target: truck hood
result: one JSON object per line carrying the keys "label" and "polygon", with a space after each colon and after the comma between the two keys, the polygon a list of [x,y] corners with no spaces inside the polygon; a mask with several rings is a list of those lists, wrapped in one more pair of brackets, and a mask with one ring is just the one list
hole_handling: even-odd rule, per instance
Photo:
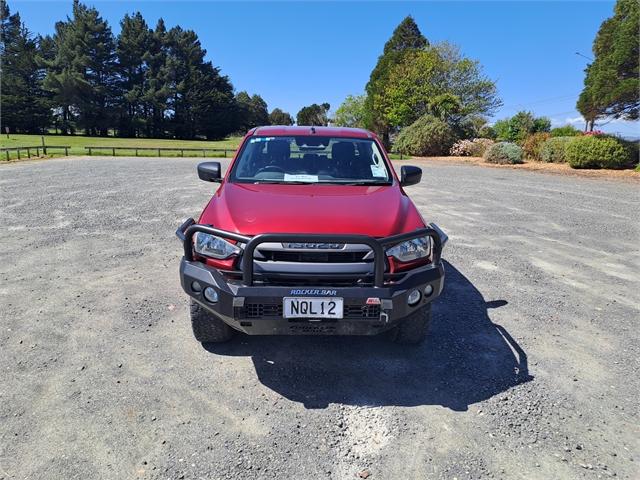
{"label": "truck hood", "polygon": [[397,184],[386,186],[302,185],[254,184],[223,183],[219,188],[201,215],[199,223],[249,236],[265,233],[335,233],[362,234],[377,237],[383,237],[424,227],[422,218],[410,200]]}

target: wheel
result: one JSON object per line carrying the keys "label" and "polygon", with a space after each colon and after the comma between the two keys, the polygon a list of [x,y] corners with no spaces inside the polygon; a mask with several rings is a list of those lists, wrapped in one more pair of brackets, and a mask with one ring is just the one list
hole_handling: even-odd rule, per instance
{"label": "wheel", "polygon": [[428,332],[429,325],[431,320],[431,303],[421,307],[408,316],[397,326],[391,330],[391,340],[399,344],[414,345],[423,342]]}
{"label": "wheel", "polygon": [[191,298],[190,310],[190,314],[193,332],[196,339],[202,343],[221,343],[230,340],[236,332],[229,326],[216,316],[208,311]]}

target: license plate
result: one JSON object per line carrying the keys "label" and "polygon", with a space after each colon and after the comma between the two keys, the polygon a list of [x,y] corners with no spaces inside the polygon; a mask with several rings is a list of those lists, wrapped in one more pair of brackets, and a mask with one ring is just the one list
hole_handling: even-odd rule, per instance
{"label": "license plate", "polygon": [[285,297],[283,300],[283,313],[285,318],[332,318],[339,319],[343,318],[343,298],[303,297]]}

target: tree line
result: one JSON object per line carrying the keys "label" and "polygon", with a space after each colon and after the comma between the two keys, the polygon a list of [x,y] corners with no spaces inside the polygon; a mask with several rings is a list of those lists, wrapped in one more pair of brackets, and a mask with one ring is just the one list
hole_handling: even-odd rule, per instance
{"label": "tree line", "polygon": [[52,129],[61,134],[83,133],[87,135],[191,139],[196,138],[216,139],[260,125],[271,124],[293,125],[292,115],[277,108],[268,113],[267,104],[258,94],[251,95],[243,91],[235,93],[231,80],[209,61],[196,33],[177,26],[168,29],[161,18],[152,29],[139,12],[125,15],[120,24],[120,33],[116,36],[97,10],[74,0],[72,16],[55,24],[55,33],[49,36],[33,35],[22,21],[18,13],[12,14],[6,0],[0,0],[2,77],[1,108],[2,127],[13,133],[42,133]]}

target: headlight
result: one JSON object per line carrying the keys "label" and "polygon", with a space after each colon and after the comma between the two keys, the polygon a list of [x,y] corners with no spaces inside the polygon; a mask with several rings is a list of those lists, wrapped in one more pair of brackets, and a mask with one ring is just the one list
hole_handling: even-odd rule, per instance
{"label": "headlight", "polygon": [[431,238],[428,236],[413,239],[396,245],[386,250],[387,255],[392,256],[401,262],[405,262],[429,256],[431,251]]}
{"label": "headlight", "polygon": [[240,248],[219,237],[201,232],[197,232],[195,235],[195,251],[202,255],[219,259],[225,259],[234,254],[238,254],[240,252]]}

